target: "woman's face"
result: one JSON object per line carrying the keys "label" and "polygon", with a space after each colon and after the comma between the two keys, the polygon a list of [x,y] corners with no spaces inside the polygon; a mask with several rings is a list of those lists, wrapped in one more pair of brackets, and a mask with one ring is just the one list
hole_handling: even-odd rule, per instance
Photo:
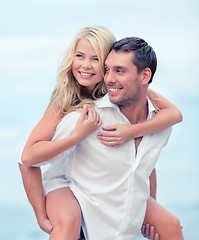
{"label": "woman's face", "polygon": [[80,39],[77,44],[75,50],[75,52],[72,64],[72,72],[75,78],[78,82],[81,85],[85,87],[90,91],[92,92],[98,82],[102,81],[103,76],[101,72],[100,67],[99,60],[97,55],[89,40],[85,39]]}

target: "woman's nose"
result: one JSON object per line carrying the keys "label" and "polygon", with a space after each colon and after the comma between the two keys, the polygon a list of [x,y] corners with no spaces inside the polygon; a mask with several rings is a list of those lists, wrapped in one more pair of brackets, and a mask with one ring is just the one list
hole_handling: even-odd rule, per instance
{"label": "woman's nose", "polygon": [[85,59],[82,64],[83,67],[86,68],[91,68],[92,64],[91,66],[91,63],[89,59]]}

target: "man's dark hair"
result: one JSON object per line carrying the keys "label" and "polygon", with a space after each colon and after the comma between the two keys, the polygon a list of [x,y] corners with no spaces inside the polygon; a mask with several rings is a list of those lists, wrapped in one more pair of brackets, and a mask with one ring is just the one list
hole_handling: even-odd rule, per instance
{"label": "man's dark hair", "polygon": [[148,82],[151,83],[155,72],[157,67],[157,60],[155,52],[152,47],[148,45],[148,43],[144,40],[140,38],[136,37],[127,37],[113,43],[110,50],[111,51],[113,50],[117,52],[119,51],[126,52],[134,52],[134,57],[132,60],[134,65],[135,64],[136,65],[138,72],[139,73],[146,68],[149,68],[151,71],[152,72],[150,81]]}

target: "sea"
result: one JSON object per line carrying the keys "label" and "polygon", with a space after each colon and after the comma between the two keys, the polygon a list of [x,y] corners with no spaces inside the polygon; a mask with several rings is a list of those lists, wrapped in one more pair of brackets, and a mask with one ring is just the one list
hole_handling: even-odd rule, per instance
{"label": "sea", "polygon": [[[38,227],[34,213],[31,207],[28,203],[20,204],[14,204],[0,203],[0,240],[48,240],[49,236],[45,233]],[[199,240],[198,223],[199,225],[199,205],[189,206],[166,206],[167,208],[180,218],[181,223],[183,227],[184,240]],[[138,237],[137,240],[143,240],[147,238],[142,237]]]}

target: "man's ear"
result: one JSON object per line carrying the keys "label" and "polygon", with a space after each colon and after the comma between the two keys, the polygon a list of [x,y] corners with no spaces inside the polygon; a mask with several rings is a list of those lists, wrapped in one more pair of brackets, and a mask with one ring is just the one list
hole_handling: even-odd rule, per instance
{"label": "man's ear", "polygon": [[148,86],[148,82],[149,82],[151,78],[151,73],[152,75],[150,68],[145,68],[142,72],[142,79],[141,84],[143,85],[147,84]]}

